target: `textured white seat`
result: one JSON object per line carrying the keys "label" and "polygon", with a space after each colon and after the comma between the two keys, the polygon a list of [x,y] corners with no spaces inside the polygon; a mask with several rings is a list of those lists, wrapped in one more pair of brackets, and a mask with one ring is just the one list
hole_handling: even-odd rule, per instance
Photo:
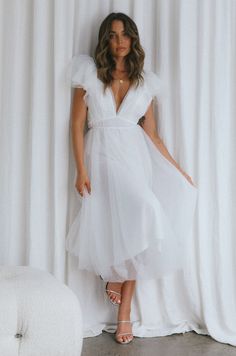
{"label": "textured white seat", "polygon": [[26,266],[0,266],[0,356],[7,356],[78,356],[81,354],[82,342],[82,315],[79,302],[77,297],[72,290],[58,280],[51,274],[45,271]]}

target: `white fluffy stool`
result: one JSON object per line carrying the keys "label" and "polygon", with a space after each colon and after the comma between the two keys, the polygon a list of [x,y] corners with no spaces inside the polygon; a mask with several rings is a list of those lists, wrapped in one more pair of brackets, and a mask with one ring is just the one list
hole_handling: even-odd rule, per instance
{"label": "white fluffy stool", "polygon": [[78,356],[81,354],[82,342],[82,321],[80,305],[77,296],[64,284],[59,281],[51,274],[45,271],[26,266],[0,266],[0,356]]}

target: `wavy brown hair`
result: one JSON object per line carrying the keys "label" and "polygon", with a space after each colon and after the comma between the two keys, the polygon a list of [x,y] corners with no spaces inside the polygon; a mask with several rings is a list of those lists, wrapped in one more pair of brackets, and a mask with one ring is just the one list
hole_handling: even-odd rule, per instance
{"label": "wavy brown hair", "polygon": [[104,19],[100,26],[98,37],[98,42],[95,50],[95,54],[94,59],[96,64],[97,70],[97,75],[100,80],[104,83],[104,92],[111,83],[112,81],[112,72],[115,68],[116,64],[110,51],[109,45],[110,33],[113,20],[119,20],[123,22],[125,32],[131,39],[131,48],[129,53],[125,58],[125,65],[131,85],[135,84],[136,88],[143,80],[143,69],[144,63],[145,53],[141,45],[138,31],[137,27],[135,23],[130,17],[125,14],[120,12],[116,13],[112,12]]}

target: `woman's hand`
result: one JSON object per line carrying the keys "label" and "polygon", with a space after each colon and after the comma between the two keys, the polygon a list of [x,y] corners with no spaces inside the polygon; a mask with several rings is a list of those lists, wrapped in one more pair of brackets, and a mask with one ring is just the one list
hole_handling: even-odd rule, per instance
{"label": "woman's hand", "polygon": [[191,184],[194,186],[195,186],[193,182],[191,177],[185,172],[181,169],[179,169],[180,171],[185,177],[189,182]]}
{"label": "woman's hand", "polygon": [[91,194],[91,186],[90,182],[86,169],[83,170],[77,174],[76,182],[75,186],[79,194],[83,197],[83,194],[84,186],[86,186],[88,193]]}

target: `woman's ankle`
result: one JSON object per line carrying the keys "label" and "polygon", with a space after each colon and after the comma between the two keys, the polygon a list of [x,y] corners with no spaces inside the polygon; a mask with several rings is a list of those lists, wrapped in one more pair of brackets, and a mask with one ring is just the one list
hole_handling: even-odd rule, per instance
{"label": "woman's ankle", "polygon": [[131,311],[130,308],[124,309],[119,308],[122,310],[119,310],[118,316],[118,320],[129,320],[130,318]]}

